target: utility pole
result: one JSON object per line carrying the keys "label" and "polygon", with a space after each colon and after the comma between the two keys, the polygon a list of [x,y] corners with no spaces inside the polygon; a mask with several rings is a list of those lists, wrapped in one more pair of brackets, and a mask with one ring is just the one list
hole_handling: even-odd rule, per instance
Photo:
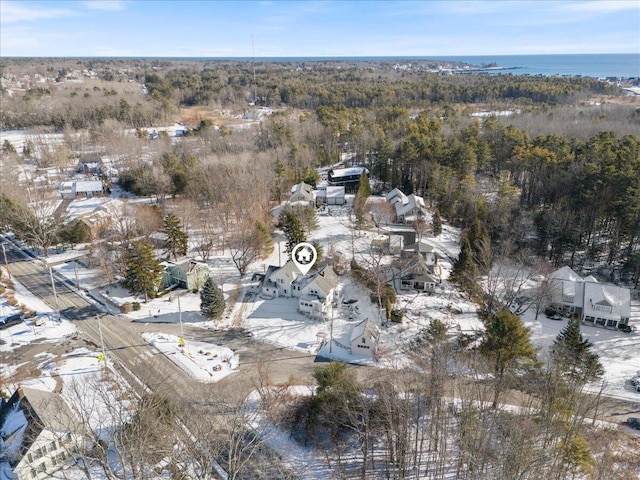
{"label": "utility pole", "polygon": [[7,258],[6,251],[5,243],[3,241],[2,246],[2,248],[4,259],[5,264],[7,272],[7,273],[9,276],[10,279],[11,277],[11,275]]}
{"label": "utility pole", "polygon": [[50,266],[49,265],[49,270],[52,287],[54,297],[55,301],[58,320],[59,322],[61,318],[60,315],[60,311],[58,298],[55,286],[55,283],[52,271],[52,267]]}
{"label": "utility pole", "polygon": [[98,321],[99,331],[101,345],[101,349],[102,361],[105,362],[105,366],[106,364],[106,357],[104,343],[103,334],[101,326],[101,315],[97,315],[96,317]]}

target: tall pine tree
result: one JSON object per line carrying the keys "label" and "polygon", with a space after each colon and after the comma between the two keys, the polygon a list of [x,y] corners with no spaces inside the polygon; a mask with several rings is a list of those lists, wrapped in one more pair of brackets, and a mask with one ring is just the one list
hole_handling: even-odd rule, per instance
{"label": "tall pine tree", "polygon": [[136,295],[144,295],[146,302],[150,295],[154,295],[161,286],[164,272],[163,268],[156,258],[152,246],[144,240],[139,240],[131,243],[126,255],[126,271],[123,286]]}
{"label": "tall pine tree", "polygon": [[440,212],[438,208],[436,208],[433,214],[433,222],[432,226],[433,230],[433,235],[435,236],[439,236],[442,232],[442,224]]}
{"label": "tall pine tree", "polygon": [[286,248],[287,255],[290,255],[292,250],[298,243],[305,242],[306,238],[302,224],[299,219],[295,214],[292,209],[285,208],[282,212],[279,218],[279,222],[277,226],[279,228],[283,231],[287,239]]}
{"label": "tall pine tree", "polygon": [[188,235],[183,231],[181,223],[175,214],[171,213],[164,218],[164,232],[167,236],[167,241],[166,248],[167,252],[173,256],[175,261],[178,256],[185,256],[188,251]]}
{"label": "tall pine tree", "polygon": [[597,353],[593,352],[593,345],[590,340],[583,338],[580,329],[580,322],[579,318],[575,317],[570,319],[567,325],[557,336],[551,348],[551,357],[553,364],[562,373],[571,380],[580,385],[596,380],[602,377],[604,370]]}
{"label": "tall pine tree", "polygon": [[225,307],[225,302],[222,290],[215,284],[211,278],[208,278],[202,288],[200,293],[201,303],[201,312],[203,316],[213,319],[219,319],[224,311]]}

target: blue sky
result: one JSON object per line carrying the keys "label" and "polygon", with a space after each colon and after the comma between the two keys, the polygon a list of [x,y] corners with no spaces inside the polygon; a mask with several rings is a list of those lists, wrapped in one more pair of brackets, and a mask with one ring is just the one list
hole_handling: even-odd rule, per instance
{"label": "blue sky", "polygon": [[70,1],[0,0],[0,56],[103,56],[224,57],[367,56],[429,56],[572,53],[640,53],[640,0],[551,1],[465,1],[461,0],[439,1],[342,1],[196,1],[110,0]]}

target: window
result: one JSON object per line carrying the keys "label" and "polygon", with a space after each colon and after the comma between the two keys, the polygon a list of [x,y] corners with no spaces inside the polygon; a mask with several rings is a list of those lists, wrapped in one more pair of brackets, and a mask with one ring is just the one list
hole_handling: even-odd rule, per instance
{"label": "window", "polygon": [[597,304],[593,306],[595,311],[599,311],[607,313],[612,313],[613,308],[611,306],[605,305],[601,305]]}
{"label": "window", "polygon": [[573,303],[575,299],[575,296],[573,295],[563,295],[563,302],[566,303]]}

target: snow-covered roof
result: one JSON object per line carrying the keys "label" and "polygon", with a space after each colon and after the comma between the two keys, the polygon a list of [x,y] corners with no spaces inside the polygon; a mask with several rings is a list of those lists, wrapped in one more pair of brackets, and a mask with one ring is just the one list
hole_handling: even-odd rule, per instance
{"label": "snow-covered roof", "polygon": [[343,198],[345,195],[345,187],[343,186],[327,186],[324,195],[327,198]]}
{"label": "snow-covered roof", "polygon": [[347,167],[349,168],[333,169],[331,171],[331,177],[334,178],[344,177],[359,176],[364,172],[369,173],[368,169],[364,167]]}
{"label": "snow-covered roof", "polygon": [[[586,316],[592,316],[604,318],[618,318],[622,317],[629,318],[631,313],[631,305],[630,290],[616,285],[589,282],[584,285],[585,290],[584,293],[584,312]],[[612,311],[608,312],[601,310],[597,310],[596,306],[612,307]]]}
{"label": "snow-covered roof", "polygon": [[78,193],[95,192],[102,191],[103,187],[102,181],[75,181],[75,192]]}
{"label": "snow-covered roof", "polygon": [[430,253],[435,251],[434,246],[424,240],[420,240],[420,241],[413,244],[409,245],[404,248],[405,251],[413,251],[421,253]]}
{"label": "snow-covered roof", "polygon": [[561,280],[566,280],[576,282],[582,282],[583,280],[579,275],[574,272],[569,266],[564,266],[559,269],[553,272],[549,275],[550,279]]}
{"label": "snow-covered roof", "polygon": [[373,322],[367,318],[363,321],[355,325],[353,329],[351,334],[350,341],[352,342],[357,339],[368,335],[375,341],[379,339],[380,332],[379,328]]}
{"label": "snow-covered roof", "polygon": [[296,195],[300,195],[304,198],[313,199],[313,190],[311,186],[303,182],[297,184],[292,187],[290,193],[292,197]]}

